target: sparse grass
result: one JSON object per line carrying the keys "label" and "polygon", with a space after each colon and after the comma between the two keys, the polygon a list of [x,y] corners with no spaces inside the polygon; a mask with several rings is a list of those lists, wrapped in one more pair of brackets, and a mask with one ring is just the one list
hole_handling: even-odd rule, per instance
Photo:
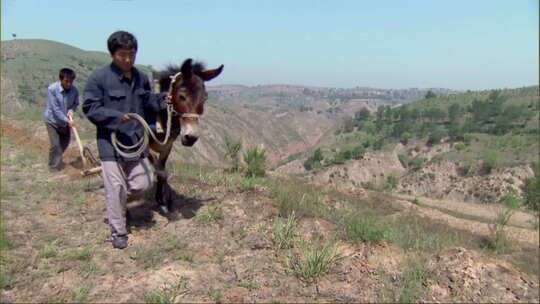
{"label": "sparse grass", "polygon": [[275,198],[275,204],[279,211],[279,215],[283,217],[288,217],[293,211],[298,218],[309,217],[325,217],[332,213],[324,203],[319,191],[310,185],[306,186],[300,184],[288,183],[280,181],[275,181],[271,186],[271,197]]}
{"label": "sparse grass", "polygon": [[382,274],[382,278],[385,283],[379,298],[378,302],[383,303],[395,302],[398,303],[416,303],[422,300],[427,294],[429,286],[424,285],[428,272],[428,256],[423,256],[418,254],[408,259],[403,267],[403,273],[395,278],[391,279],[389,275],[382,269],[378,270]]}
{"label": "sparse grass", "polygon": [[197,215],[197,219],[198,223],[204,226],[207,226],[212,224],[222,219],[223,219],[223,213],[221,205],[210,205],[207,210],[202,211]]}
{"label": "sparse grass", "polygon": [[210,298],[214,301],[219,303],[221,301],[222,297],[222,295],[220,291],[218,290],[209,289],[207,293]]}
{"label": "sparse grass", "polygon": [[296,276],[301,280],[309,283],[313,283],[323,276],[327,274],[330,270],[341,257],[337,251],[337,246],[333,241],[329,241],[322,243],[318,240],[309,243],[304,240],[297,241],[297,250],[293,250],[292,254],[286,258],[286,264],[288,271]]}
{"label": "sparse grass", "polygon": [[162,260],[160,249],[154,246],[150,245],[150,247],[142,247],[140,246],[132,248],[132,250],[129,254],[131,259],[135,260],[136,264],[143,267],[145,269],[154,268],[161,264]]}
{"label": "sparse grass", "polygon": [[93,254],[91,250],[87,248],[83,248],[85,249],[70,249],[66,251],[63,255],[64,258],[68,260],[79,261],[88,261],[92,258]]}
{"label": "sparse grass", "polygon": [[402,278],[403,288],[399,297],[399,302],[404,303],[410,303],[417,302],[424,298],[428,291],[427,286],[424,286],[424,282],[427,274],[428,268],[428,258],[420,255],[410,258],[405,266]]}
{"label": "sparse grass", "polygon": [[249,289],[255,289],[259,288],[259,284],[255,282],[241,280],[241,281],[237,283],[237,286],[242,287]]}
{"label": "sparse grass", "polygon": [[384,240],[387,234],[387,228],[380,224],[376,223],[375,217],[373,212],[368,212],[362,215],[351,213],[345,213],[342,223],[345,232],[346,238],[349,242],[355,243],[359,241],[378,243]]}
{"label": "sparse grass", "polygon": [[88,275],[96,273],[99,271],[98,265],[94,262],[90,262],[90,261],[81,265],[80,270]]}
{"label": "sparse grass", "polygon": [[175,298],[187,292],[187,283],[190,279],[186,277],[180,277],[174,282],[165,279],[164,284],[156,290],[149,291],[144,294],[144,298],[146,303],[155,303],[164,304],[175,303]]}
{"label": "sparse grass", "polygon": [[290,248],[293,246],[295,239],[298,235],[297,230],[297,220],[293,211],[288,217],[285,222],[280,216],[275,218],[273,233],[272,243],[275,249],[285,249]]}
{"label": "sparse grass", "polygon": [[46,245],[38,251],[38,255],[39,257],[47,259],[48,258],[56,257],[58,253],[56,248],[52,245]]}
{"label": "sparse grass", "polygon": [[83,287],[78,290],[77,290],[72,293],[73,301],[73,302],[78,303],[84,303],[87,301],[87,297],[91,289],[90,287]]}
{"label": "sparse grass", "polygon": [[159,244],[156,246],[164,253],[168,253],[172,255],[176,259],[182,260],[187,262],[192,263],[194,259],[194,254],[192,250],[187,249],[188,245],[180,241],[177,236],[173,235],[168,236]]}
{"label": "sparse grass", "polygon": [[[405,249],[411,249],[419,251],[424,250],[432,250],[439,252],[448,247],[459,243],[459,236],[448,229],[441,231],[434,230],[430,227],[434,227],[438,224],[431,223],[411,212],[401,215],[392,225],[396,228],[392,230],[392,234],[388,239],[392,242]],[[441,225],[439,228],[445,229]]]}

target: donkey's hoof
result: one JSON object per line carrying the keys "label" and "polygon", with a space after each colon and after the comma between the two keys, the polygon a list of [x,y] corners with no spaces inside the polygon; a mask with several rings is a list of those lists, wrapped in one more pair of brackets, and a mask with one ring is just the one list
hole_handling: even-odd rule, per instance
{"label": "donkey's hoof", "polygon": [[158,208],[158,212],[162,215],[168,215],[170,212],[169,208],[165,205],[159,205]]}

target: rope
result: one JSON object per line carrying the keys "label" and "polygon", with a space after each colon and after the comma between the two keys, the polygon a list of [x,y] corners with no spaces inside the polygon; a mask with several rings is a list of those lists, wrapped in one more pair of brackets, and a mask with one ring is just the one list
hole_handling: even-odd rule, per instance
{"label": "rope", "polygon": [[[144,118],[139,115],[135,113],[127,113],[126,115],[131,118],[135,119],[142,125],[144,129],[144,133],[142,138],[138,142],[133,145],[125,145],[120,142],[117,138],[116,131],[113,131],[111,135],[111,142],[118,154],[125,158],[138,158],[147,148],[149,144],[149,138],[148,134],[150,134],[152,138],[157,144],[162,146],[166,145],[170,136],[171,125],[171,121],[174,109],[172,109],[172,105],[168,104],[167,107],[167,125],[165,138],[163,141],[159,141],[154,133]],[[132,152],[126,152],[121,149],[128,150],[134,149],[136,148],[138,149]]]}
{"label": "rope", "polygon": [[[170,135],[172,116],[177,116],[189,118],[199,118],[199,115],[194,113],[179,113],[175,111],[172,104],[167,104],[167,125],[165,138],[163,141],[159,141],[152,130],[143,117],[135,113],[127,113],[126,115],[137,120],[144,128],[144,135],[138,142],[130,146],[122,144],[117,138],[115,130],[111,134],[111,142],[117,153],[126,158],[138,158],[147,148],[149,144],[149,133],[152,137],[152,138],[158,145],[162,146],[166,145],[169,139]],[[172,91],[175,83],[181,76],[181,72],[179,72],[173,76],[169,76],[172,80],[169,88],[168,95],[172,95]],[[119,149],[129,150],[137,148],[137,150],[133,152],[126,152]]]}

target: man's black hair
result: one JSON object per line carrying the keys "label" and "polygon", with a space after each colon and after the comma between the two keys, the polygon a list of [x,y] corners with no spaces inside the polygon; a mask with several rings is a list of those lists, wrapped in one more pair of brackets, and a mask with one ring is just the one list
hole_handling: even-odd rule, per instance
{"label": "man's black hair", "polygon": [[76,78],[76,74],[72,69],[68,68],[62,68],[59,73],[59,78],[62,80],[66,78],[73,80]]}
{"label": "man's black hair", "polygon": [[117,31],[110,35],[107,42],[109,52],[112,56],[119,49],[133,49],[137,50],[137,40],[134,35],[128,32],[124,31]]}

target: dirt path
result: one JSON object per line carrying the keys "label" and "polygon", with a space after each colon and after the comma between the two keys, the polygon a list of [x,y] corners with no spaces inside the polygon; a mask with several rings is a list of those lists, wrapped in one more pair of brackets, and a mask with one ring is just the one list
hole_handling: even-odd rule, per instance
{"label": "dirt path", "polygon": [[[403,200],[412,201],[416,198],[424,205],[431,207],[441,208],[463,214],[486,219],[491,221],[495,220],[500,213],[508,209],[500,204],[484,204],[470,203],[446,200],[439,200],[423,197],[413,196],[401,194],[395,194],[393,195]],[[510,225],[522,228],[537,230],[534,224],[538,221],[537,217],[531,214],[521,211],[517,211],[510,219]]]}

